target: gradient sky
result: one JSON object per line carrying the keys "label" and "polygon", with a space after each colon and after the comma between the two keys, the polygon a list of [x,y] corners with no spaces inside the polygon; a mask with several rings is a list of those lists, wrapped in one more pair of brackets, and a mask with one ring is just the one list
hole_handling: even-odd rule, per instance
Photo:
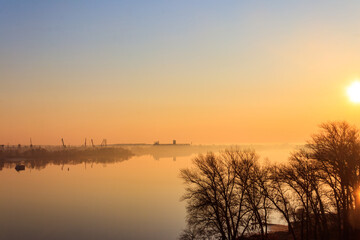
{"label": "gradient sky", "polygon": [[360,76],[360,1],[229,1],[205,0],[151,1],[147,0],[111,1],[70,1],[0,0],[0,144],[28,144],[30,136],[35,144],[59,144],[62,137],[69,144],[81,144],[84,138],[94,138],[96,144],[106,137],[108,143],[151,142],[158,140],[169,143],[174,138],[181,142],[206,143],[271,143],[304,142],[317,128],[319,123],[330,120],[346,120],[360,127],[360,105],[350,103],[346,95],[346,87]]}

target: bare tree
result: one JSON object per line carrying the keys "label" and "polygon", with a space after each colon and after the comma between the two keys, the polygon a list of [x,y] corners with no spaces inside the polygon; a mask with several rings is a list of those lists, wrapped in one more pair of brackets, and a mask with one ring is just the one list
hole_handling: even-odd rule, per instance
{"label": "bare tree", "polygon": [[293,194],[287,186],[284,181],[281,173],[283,166],[272,165],[268,167],[268,175],[267,179],[262,186],[263,188],[263,193],[266,197],[272,204],[275,210],[281,214],[281,215],[286,221],[288,225],[288,229],[292,236],[294,240],[297,240],[293,224],[293,220],[292,218],[294,214],[295,210],[293,204],[292,205]]}
{"label": "bare tree", "polygon": [[217,155],[210,153],[206,155],[200,155],[194,159],[194,169],[181,169],[181,175],[187,186],[183,199],[187,201],[187,222],[188,228],[181,234],[181,239],[212,239],[235,240],[254,233],[259,234],[261,239],[268,239],[267,229],[270,210],[279,212],[287,222],[289,231],[293,239],[320,240],[330,239],[332,233],[338,233],[338,240],[359,239],[360,217],[360,147],[359,130],[345,122],[329,122],[321,125],[320,131],[314,135],[305,147],[292,153],[287,164],[259,166],[256,151],[232,149]]}
{"label": "bare tree", "polygon": [[184,180],[186,185],[186,193],[182,199],[187,201],[187,221],[188,227],[196,227],[202,234],[225,240],[235,240],[249,232],[252,227],[263,223],[260,212],[262,208],[260,206],[263,202],[262,196],[255,187],[256,176],[255,176],[258,157],[254,151],[228,150],[219,155],[210,154],[197,156],[193,161],[195,169],[181,169],[181,176]]}
{"label": "bare tree", "polygon": [[339,234],[338,238],[345,240],[358,238],[355,223],[350,221],[353,215],[353,221],[357,215],[355,214],[357,194],[359,189],[360,157],[360,148],[359,133],[357,129],[344,122],[329,122],[331,123],[322,124],[319,133],[313,135],[306,147],[295,152],[290,157],[289,164],[281,167],[279,171],[280,181],[287,185],[290,190],[297,201],[293,203],[303,215],[301,222],[301,239],[329,239],[329,221],[334,212],[337,216],[337,231]]}
{"label": "bare tree", "polygon": [[324,204],[325,196],[323,193],[323,186],[321,183],[319,176],[319,170],[315,161],[310,158],[306,150],[302,149],[291,155],[288,165],[282,167],[280,174],[282,180],[287,186],[296,200],[292,205],[297,206],[294,213],[301,213],[301,219],[297,219],[301,221],[301,239],[318,239],[319,237],[322,239],[328,239],[328,230],[325,206]]}
{"label": "bare tree", "polygon": [[339,238],[345,240],[350,239],[350,235],[354,235],[350,220],[350,213],[354,212],[357,196],[356,192],[359,190],[360,172],[360,146],[359,133],[358,129],[345,122],[330,122],[321,125],[321,130],[318,134],[313,135],[307,146],[310,150],[311,157],[317,162],[324,177],[323,180],[332,191],[332,195],[337,209]]}
{"label": "bare tree", "polygon": [[267,222],[269,214],[270,207],[263,188],[267,180],[267,169],[262,169],[259,165],[258,161],[258,157],[255,151],[250,151],[228,150],[225,152],[226,156],[231,156],[232,162],[233,171],[235,172],[235,181],[236,185],[241,186],[242,191],[244,191],[245,203],[247,208],[251,214],[252,218],[250,223],[253,225],[249,229],[253,230],[253,232],[261,234],[261,238],[264,239],[267,237]]}

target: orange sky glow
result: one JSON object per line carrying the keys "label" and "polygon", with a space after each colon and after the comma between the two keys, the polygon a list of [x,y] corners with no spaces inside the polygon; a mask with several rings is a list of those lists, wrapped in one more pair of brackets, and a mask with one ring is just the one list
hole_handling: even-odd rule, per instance
{"label": "orange sky glow", "polygon": [[242,3],[216,8],[215,3],[204,6],[197,5],[192,8],[186,3],[182,6],[171,3],[153,7],[149,12],[145,7],[134,6],[89,6],[76,12],[67,5],[58,3],[62,6],[50,6],[48,12],[39,14],[41,6],[21,7],[9,5],[0,20],[0,35],[5,36],[0,42],[0,105],[1,109],[0,128],[0,144],[28,144],[31,137],[34,144],[59,144],[62,137],[67,144],[78,145],[91,138],[98,144],[105,138],[110,143],[137,143],[170,142],[175,138],[178,142],[198,144],[284,143],[304,143],[322,122],[345,120],[360,127],[360,105],[350,101],[347,95],[347,87],[360,77],[360,46],[355,33],[360,33],[360,21],[355,21],[358,8],[348,5],[328,4],[328,14],[321,12],[322,5],[306,5],[300,9],[295,3],[287,3],[288,14],[279,6],[258,6]]}

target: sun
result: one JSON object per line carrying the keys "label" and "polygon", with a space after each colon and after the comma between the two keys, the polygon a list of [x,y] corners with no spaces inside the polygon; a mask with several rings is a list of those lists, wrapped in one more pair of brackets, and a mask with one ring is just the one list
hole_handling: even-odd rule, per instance
{"label": "sun", "polygon": [[355,103],[360,103],[360,82],[358,81],[353,82],[348,88],[347,91],[348,97],[349,95],[350,101],[351,101]]}

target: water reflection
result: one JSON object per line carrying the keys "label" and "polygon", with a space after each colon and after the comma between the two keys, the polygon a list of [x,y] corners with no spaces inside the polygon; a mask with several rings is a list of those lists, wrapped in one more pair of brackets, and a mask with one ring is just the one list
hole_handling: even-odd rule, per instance
{"label": "water reflection", "polygon": [[101,163],[86,164],[85,170],[85,164],[65,165],[63,169],[56,165],[47,165],[45,170],[39,171],[22,171],[20,175],[13,169],[4,168],[0,175],[0,191],[2,195],[0,202],[0,239],[131,239],[135,240],[146,239],[161,240],[176,239],[180,231],[184,228],[185,208],[183,203],[179,201],[183,191],[182,181],[178,177],[179,169],[188,166],[192,157],[181,157],[175,162],[170,158],[166,158],[156,161],[149,155],[132,157],[130,161],[107,163],[106,167]]}
{"label": "water reflection", "polygon": [[[222,150],[225,146],[191,146],[178,148],[171,146],[138,146],[134,147],[121,147],[131,152],[129,156],[117,154],[76,156],[64,155],[60,157],[36,158],[31,159],[21,158],[4,159],[0,161],[1,168],[0,177],[0,192],[2,196],[0,200],[0,239],[54,239],[96,239],[163,240],[176,239],[185,227],[185,203],[179,201],[184,192],[184,186],[179,176],[179,169],[193,166],[191,160],[199,153]],[[280,148],[260,147],[255,147],[261,156],[280,161],[286,160],[290,148]],[[25,164],[25,171],[15,172],[15,164]],[[32,169],[41,169],[41,171],[32,171]]]}

